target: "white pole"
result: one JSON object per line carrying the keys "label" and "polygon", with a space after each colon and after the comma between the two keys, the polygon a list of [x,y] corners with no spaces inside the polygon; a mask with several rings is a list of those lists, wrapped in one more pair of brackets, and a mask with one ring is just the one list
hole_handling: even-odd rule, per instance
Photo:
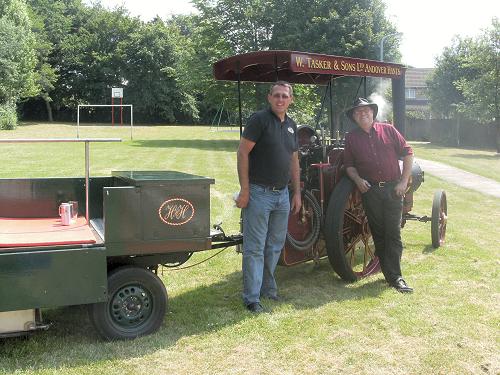
{"label": "white pole", "polygon": [[86,219],[87,225],[91,226],[90,225],[89,218],[89,178],[90,172],[89,174],[90,167],[89,146],[89,141],[86,141],[85,144],[85,191]]}
{"label": "white pole", "polygon": [[79,115],[80,105],[78,105],[77,114],[77,138],[79,138]]}
{"label": "white pole", "polygon": [[133,105],[130,105],[131,113],[131,140],[133,140]]}
{"label": "white pole", "polygon": [[398,38],[402,36],[402,33],[397,32],[399,33],[394,33],[387,35],[383,36],[380,42],[380,61],[384,61],[384,43],[386,39],[390,37],[397,36]]}

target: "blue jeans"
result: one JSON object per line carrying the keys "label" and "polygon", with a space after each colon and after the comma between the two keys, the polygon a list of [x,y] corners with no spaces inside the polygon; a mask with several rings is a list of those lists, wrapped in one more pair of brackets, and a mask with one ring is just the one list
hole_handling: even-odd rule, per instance
{"label": "blue jeans", "polygon": [[243,259],[242,263],[243,279],[243,301],[246,305],[256,302],[260,302],[260,296],[277,296],[277,290],[274,272],[280,256],[281,251],[285,243],[290,205],[288,187],[278,192],[259,185],[250,184],[250,196],[248,205],[243,211]]}

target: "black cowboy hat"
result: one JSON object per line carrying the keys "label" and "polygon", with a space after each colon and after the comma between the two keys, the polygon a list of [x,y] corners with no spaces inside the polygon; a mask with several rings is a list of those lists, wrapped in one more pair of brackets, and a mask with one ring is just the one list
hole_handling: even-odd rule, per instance
{"label": "black cowboy hat", "polygon": [[346,114],[350,119],[354,121],[352,114],[354,110],[355,109],[361,107],[369,106],[372,108],[373,112],[373,118],[375,119],[377,115],[378,111],[378,107],[377,104],[370,102],[365,98],[357,98],[353,103],[352,107],[346,110]]}

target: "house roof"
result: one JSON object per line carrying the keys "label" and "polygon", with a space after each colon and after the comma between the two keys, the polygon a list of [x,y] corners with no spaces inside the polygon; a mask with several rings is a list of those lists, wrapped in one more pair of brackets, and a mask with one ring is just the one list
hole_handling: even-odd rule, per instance
{"label": "house roof", "polygon": [[430,75],[435,69],[433,68],[407,68],[405,75],[405,87],[427,87],[426,81]]}

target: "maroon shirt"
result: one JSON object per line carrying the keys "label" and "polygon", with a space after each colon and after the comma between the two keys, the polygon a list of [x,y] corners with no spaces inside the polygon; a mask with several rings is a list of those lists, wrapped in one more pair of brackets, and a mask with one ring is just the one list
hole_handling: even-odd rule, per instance
{"label": "maroon shirt", "polygon": [[344,155],[344,163],[345,167],[355,167],[360,177],[370,182],[392,181],[396,181],[400,179],[401,173],[398,160],[402,157],[409,155],[413,155],[413,151],[401,134],[390,124],[381,123],[375,122],[368,133],[363,130],[359,127],[346,135]]}

